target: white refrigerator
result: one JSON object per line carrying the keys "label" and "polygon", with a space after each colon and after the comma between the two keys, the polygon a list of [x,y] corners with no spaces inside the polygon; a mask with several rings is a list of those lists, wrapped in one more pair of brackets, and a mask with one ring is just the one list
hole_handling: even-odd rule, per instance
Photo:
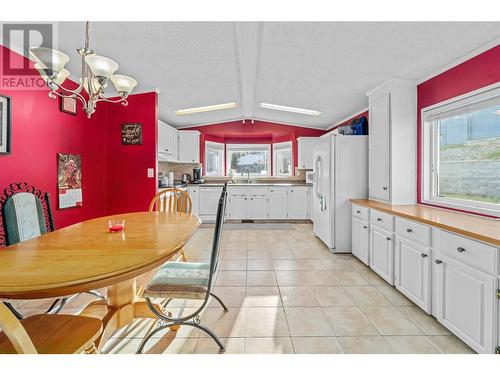
{"label": "white refrigerator", "polygon": [[322,240],[333,253],[351,253],[351,199],[368,197],[368,136],[329,135],[321,137],[314,150],[313,209],[313,233]]}

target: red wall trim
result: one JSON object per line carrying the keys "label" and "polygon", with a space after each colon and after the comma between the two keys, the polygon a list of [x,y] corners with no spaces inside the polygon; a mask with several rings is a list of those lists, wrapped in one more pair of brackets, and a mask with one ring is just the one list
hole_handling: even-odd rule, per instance
{"label": "red wall trim", "polygon": [[[422,167],[421,163],[422,157],[421,120],[421,113],[422,109],[467,93],[495,83],[500,81],[500,46],[497,46],[476,56],[422,83],[417,86],[417,191],[418,203],[423,204],[422,197],[421,181]],[[488,215],[446,207],[435,205],[437,207],[489,217],[493,217]]]}

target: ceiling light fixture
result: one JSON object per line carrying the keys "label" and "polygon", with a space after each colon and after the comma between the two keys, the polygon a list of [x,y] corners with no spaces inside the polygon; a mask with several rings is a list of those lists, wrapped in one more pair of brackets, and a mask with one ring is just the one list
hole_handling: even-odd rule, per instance
{"label": "ceiling light fixture", "polygon": [[323,113],[320,111],[314,110],[295,107],[286,106],[274,104],[264,103],[260,103],[260,107],[262,108],[276,110],[290,112],[308,115],[317,116],[321,115]]}
{"label": "ceiling light fixture", "polygon": [[198,113],[213,111],[220,110],[235,108],[237,103],[233,102],[229,102],[231,103],[226,103],[214,105],[190,108],[186,109],[176,110],[173,112],[177,115],[184,115]]}
{"label": "ceiling light fixture", "polygon": [[[109,58],[95,54],[95,52],[89,48],[89,22],[86,22],[85,37],[85,42],[84,47],[76,50],[81,56],[82,74],[79,80],[80,84],[74,91],[61,86],[70,74],[64,67],[69,61],[69,57],[62,52],[53,49],[42,47],[35,47],[29,48],[29,52],[32,57],[36,61],[35,66],[50,89],[49,97],[56,98],[55,96],[76,98],[82,102],[83,108],[89,119],[95,111],[97,103],[102,102],[120,103],[125,106],[128,104],[127,97],[137,84],[136,80],[130,77],[123,75],[114,75],[115,71],[118,70],[118,64]],[[119,99],[111,99],[104,96],[104,91],[109,81],[111,81],[119,95]],[[86,91],[86,96],[82,95],[82,91]]]}

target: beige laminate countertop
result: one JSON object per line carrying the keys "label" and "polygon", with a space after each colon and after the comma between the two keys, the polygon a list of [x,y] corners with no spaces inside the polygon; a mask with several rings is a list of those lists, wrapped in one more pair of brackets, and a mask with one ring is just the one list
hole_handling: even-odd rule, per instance
{"label": "beige laminate countertop", "polygon": [[352,203],[374,209],[405,218],[426,224],[438,227],[455,233],[482,241],[496,246],[500,246],[500,220],[490,219],[461,213],[449,210],[419,205],[391,205],[367,199],[351,199]]}

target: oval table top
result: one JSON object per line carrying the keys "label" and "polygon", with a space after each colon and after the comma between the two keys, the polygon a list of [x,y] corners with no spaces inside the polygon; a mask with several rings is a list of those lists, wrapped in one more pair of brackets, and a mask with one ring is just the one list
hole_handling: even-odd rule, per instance
{"label": "oval table top", "polygon": [[[102,217],[75,224],[44,235],[0,250],[0,298],[17,299],[25,299],[55,297],[67,295],[111,285],[134,277],[147,272],[159,266],[185,245],[201,223],[197,216],[183,213],[169,212],[138,212]],[[124,232],[111,233],[108,230],[108,220],[114,218],[126,219]]]}

